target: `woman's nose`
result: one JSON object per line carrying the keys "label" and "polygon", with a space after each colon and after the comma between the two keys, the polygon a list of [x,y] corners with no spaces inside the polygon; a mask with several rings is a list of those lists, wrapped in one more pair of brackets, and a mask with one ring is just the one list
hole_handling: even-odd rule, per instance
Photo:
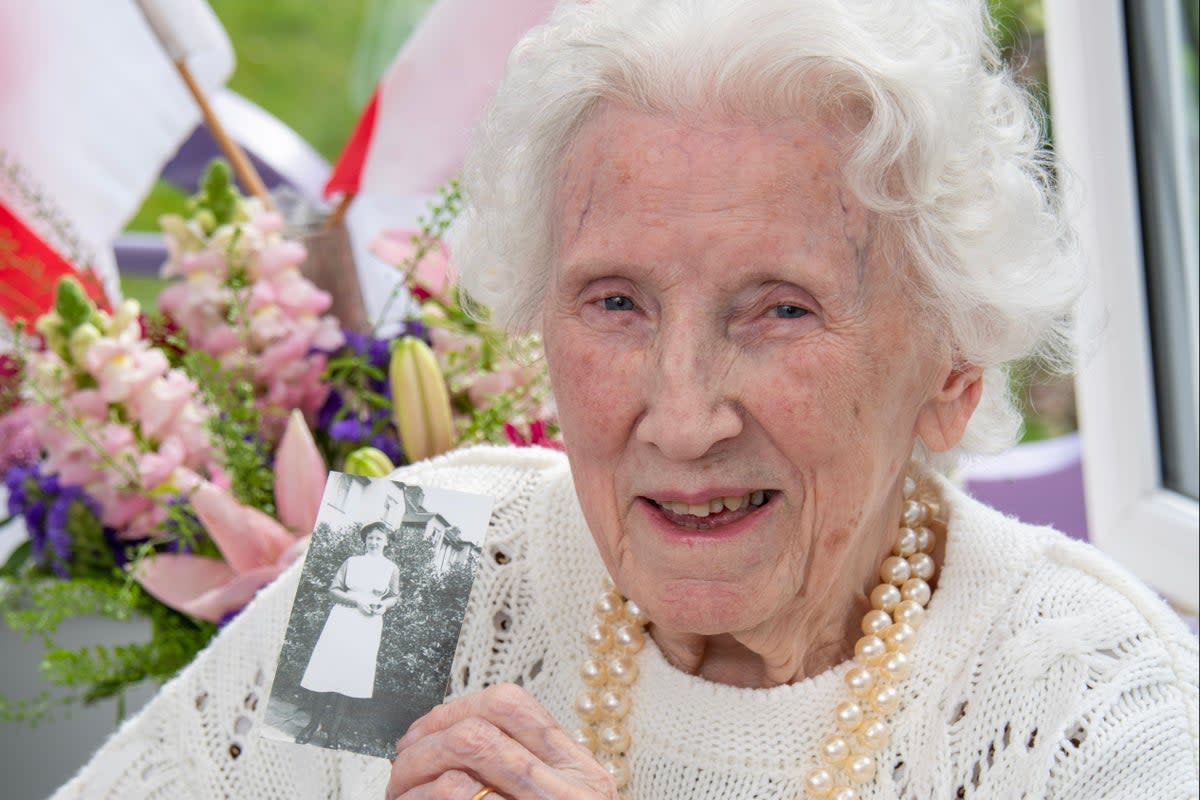
{"label": "woman's nose", "polygon": [[731,364],[727,359],[714,357],[707,349],[684,343],[680,346],[662,348],[655,368],[648,377],[649,385],[645,387],[645,408],[634,432],[639,441],[655,446],[663,455],[673,460],[686,461],[702,458],[720,443],[735,438],[743,429],[743,420],[732,390]]}

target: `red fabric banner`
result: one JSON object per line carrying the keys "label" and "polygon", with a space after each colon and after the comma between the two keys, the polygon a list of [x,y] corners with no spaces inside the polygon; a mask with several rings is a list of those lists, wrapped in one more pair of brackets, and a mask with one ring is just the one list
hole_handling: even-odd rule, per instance
{"label": "red fabric banner", "polygon": [[0,202],[0,313],[11,322],[23,321],[32,326],[36,318],[53,307],[57,284],[62,277],[69,275],[78,279],[90,297],[102,308],[109,308],[103,288],[90,270],[78,270],[51,248],[5,207]]}
{"label": "red fabric banner", "polygon": [[392,198],[432,195],[460,170],[471,138],[500,81],[508,55],[521,36],[548,17],[556,0],[439,0],[433,4],[378,83],[326,185],[324,194],[373,195]]}
{"label": "red fabric banner", "polygon": [[343,151],[339,157],[323,190],[327,197],[337,194],[353,195],[358,193],[364,165],[374,131],[380,90],[376,88],[358,121]]}

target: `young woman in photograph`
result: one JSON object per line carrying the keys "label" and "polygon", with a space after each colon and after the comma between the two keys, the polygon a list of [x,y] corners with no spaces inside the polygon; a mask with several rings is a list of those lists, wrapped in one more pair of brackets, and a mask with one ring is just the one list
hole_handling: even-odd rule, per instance
{"label": "young woman in photograph", "polygon": [[383,554],[392,532],[383,522],[372,522],[360,530],[364,553],[347,558],[338,569],[328,589],[335,601],[312,653],[301,682],[302,687],[317,694],[309,724],[295,737],[298,743],[309,743],[319,728],[325,729],[327,745],[335,745],[340,732],[349,698],[367,699],[373,696],[377,657],[383,629],[383,617],[399,600],[399,569]]}

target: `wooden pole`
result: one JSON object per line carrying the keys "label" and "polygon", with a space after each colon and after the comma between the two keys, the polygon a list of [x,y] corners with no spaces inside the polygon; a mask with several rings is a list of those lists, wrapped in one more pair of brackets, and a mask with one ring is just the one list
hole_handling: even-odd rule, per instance
{"label": "wooden pole", "polygon": [[340,198],[333,210],[326,219],[325,224],[326,230],[330,230],[338,226],[343,220],[351,203],[356,195],[352,192],[346,192]]}
{"label": "wooden pole", "polygon": [[202,89],[183,60],[175,60],[176,67],[200,109],[207,127],[230,162],[237,177],[247,191],[260,199],[266,209],[273,210],[274,204],[261,178],[242,148],[227,133],[212,108]]}

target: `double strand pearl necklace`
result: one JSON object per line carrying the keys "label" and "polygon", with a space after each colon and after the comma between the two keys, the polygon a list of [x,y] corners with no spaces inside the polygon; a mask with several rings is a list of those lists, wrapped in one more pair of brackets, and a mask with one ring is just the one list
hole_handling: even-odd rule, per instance
{"label": "double strand pearl necklace", "polygon": [[[860,624],[863,635],[855,644],[854,666],[845,673],[844,683],[851,697],[833,709],[834,733],[821,740],[817,755],[822,765],[810,771],[804,780],[807,796],[835,800],[858,800],[858,787],[871,781],[877,772],[876,753],[887,745],[891,730],[885,719],[900,707],[899,685],[911,674],[910,654],[932,593],[928,582],[936,572],[932,553],[938,536],[945,536],[945,523],[934,485],[919,486],[913,478],[906,476],[903,490],[905,499],[897,540],[880,567],[881,582],[870,594],[871,607]],[[644,647],[646,618],[637,604],[622,597],[608,580],[594,607],[596,620],[585,636],[590,655],[579,671],[586,688],[576,699],[575,709],[583,724],[574,737],[590,749],[613,778],[624,797],[632,775],[626,757],[633,743],[624,722],[632,708],[630,689],[639,677],[635,655]]]}

